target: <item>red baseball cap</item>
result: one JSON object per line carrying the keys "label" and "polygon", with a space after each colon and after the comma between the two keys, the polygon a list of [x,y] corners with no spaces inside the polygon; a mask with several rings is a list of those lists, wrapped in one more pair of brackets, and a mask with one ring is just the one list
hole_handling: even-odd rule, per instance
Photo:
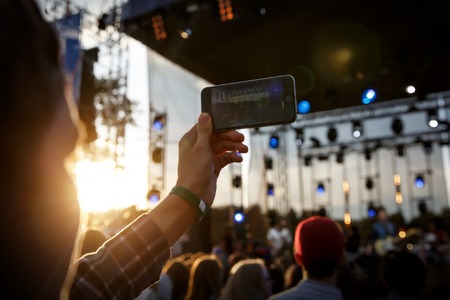
{"label": "red baseball cap", "polygon": [[317,260],[325,261],[337,264],[344,256],[344,248],[345,240],[343,232],[338,226],[336,222],[327,217],[317,216],[313,216],[302,221],[297,225],[294,242],[294,253],[297,263],[306,266]]}

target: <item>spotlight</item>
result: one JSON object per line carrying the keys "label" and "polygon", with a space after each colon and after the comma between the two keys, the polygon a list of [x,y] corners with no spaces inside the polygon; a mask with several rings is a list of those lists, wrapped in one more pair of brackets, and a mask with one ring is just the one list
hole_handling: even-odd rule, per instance
{"label": "spotlight", "polygon": [[371,160],[372,156],[371,155],[371,150],[367,148],[364,150],[365,159],[367,160]]}
{"label": "spotlight", "polygon": [[156,163],[160,163],[162,162],[163,152],[162,148],[158,148],[160,147],[156,148],[152,151],[152,161]]}
{"label": "spotlight", "polygon": [[401,157],[404,155],[404,146],[402,145],[397,145],[396,147],[396,151],[398,156]]}
{"label": "spotlight", "polygon": [[352,134],[354,138],[359,138],[363,133],[363,128],[360,122],[361,121],[356,120],[352,122],[353,124],[353,130]]}
{"label": "spotlight", "polygon": [[192,34],[192,30],[189,28],[187,28],[181,31],[180,32],[180,36],[184,39],[188,39]]}
{"label": "spotlight", "polygon": [[305,100],[301,100],[297,105],[297,112],[301,114],[306,114],[310,112],[311,106],[309,102],[310,101]]}
{"label": "spotlight", "polygon": [[240,208],[235,210],[234,219],[236,223],[240,223],[244,222],[245,218],[245,216],[242,209]]}
{"label": "spotlight", "polygon": [[391,124],[391,128],[394,133],[398,135],[400,135],[402,133],[403,129],[403,124],[402,120],[397,117],[395,117],[392,122]]}
{"label": "spotlight", "polygon": [[328,129],[327,136],[328,140],[331,142],[335,142],[337,138],[338,134],[337,135],[337,131],[335,127],[331,127]]}
{"label": "spotlight", "polygon": [[416,188],[421,189],[425,186],[425,180],[423,176],[424,175],[418,174],[415,179],[415,184]]}
{"label": "spotlight", "polygon": [[321,182],[319,182],[317,186],[316,192],[319,194],[324,194],[325,192],[325,187],[323,183]]}
{"label": "spotlight", "polygon": [[430,141],[424,141],[423,144],[425,154],[431,154],[433,149],[432,148],[432,142]]}
{"label": "spotlight", "polygon": [[240,188],[242,184],[242,179],[240,175],[235,175],[232,180],[232,184],[234,188]]}
{"label": "spotlight", "polygon": [[374,185],[372,178],[368,177],[366,180],[366,184],[365,182],[366,187],[368,190],[372,190],[372,189]]}
{"label": "spotlight", "polygon": [[296,140],[295,140],[297,145],[300,146],[304,143],[304,134],[303,129],[299,128],[295,128],[296,136]]}
{"label": "spotlight", "polygon": [[264,161],[265,169],[268,170],[272,169],[273,167],[273,160],[270,156],[266,155],[264,157]]}
{"label": "spotlight", "polygon": [[147,200],[151,203],[158,203],[160,199],[160,191],[154,187],[147,193]]}
{"label": "spotlight", "polygon": [[319,148],[321,147],[321,143],[320,142],[317,138],[313,137],[310,138],[310,139],[312,143],[314,148]]}
{"label": "spotlight", "polygon": [[219,11],[221,21],[224,22],[233,20],[234,16],[231,0],[217,0]]}
{"label": "spotlight", "polygon": [[310,166],[311,164],[312,157],[310,156],[305,156],[304,159],[304,165],[306,166]]}
{"label": "spotlight", "polygon": [[432,128],[436,128],[439,124],[438,118],[437,115],[436,110],[433,109],[428,111],[428,125]]}
{"label": "spotlight", "polygon": [[165,28],[163,16],[161,14],[157,14],[157,15],[152,16],[151,21],[152,19],[152,25],[154,32],[155,39],[159,41],[167,38],[167,34]]}
{"label": "spotlight", "polygon": [[408,85],[405,89],[405,91],[409,94],[413,94],[415,93],[416,89],[413,85]]}
{"label": "spotlight", "polygon": [[275,135],[273,135],[270,137],[269,144],[270,148],[275,149],[277,149],[279,146],[279,137]]}
{"label": "spotlight", "polygon": [[338,153],[337,151],[336,158],[336,163],[342,164],[344,160],[344,154],[342,150],[341,149]]}
{"label": "spotlight", "polygon": [[267,195],[272,196],[274,195],[274,184],[270,183],[267,183]]}
{"label": "spotlight", "polygon": [[161,131],[164,127],[166,121],[165,119],[165,115],[161,114],[159,114],[155,116],[153,122],[153,128],[158,131]]}
{"label": "spotlight", "polygon": [[364,91],[362,95],[362,103],[365,104],[369,104],[375,101],[376,97],[376,93],[375,90],[371,89],[368,89]]}
{"label": "spotlight", "polygon": [[374,204],[372,203],[374,202],[369,202],[368,207],[368,211],[367,211],[369,219],[370,218],[372,218],[376,216],[376,209]]}

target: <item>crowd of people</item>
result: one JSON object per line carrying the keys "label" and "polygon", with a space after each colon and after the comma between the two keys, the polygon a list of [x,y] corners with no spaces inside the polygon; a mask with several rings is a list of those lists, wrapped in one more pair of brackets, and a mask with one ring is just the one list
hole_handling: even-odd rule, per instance
{"label": "crowd of people", "polygon": [[[220,252],[220,257],[215,251],[209,252],[184,253],[171,259],[168,263],[169,267],[172,263],[182,264],[186,274],[183,283],[177,283],[177,287],[183,286],[184,293],[176,297],[168,290],[160,291],[159,283],[149,287],[136,299],[271,299],[348,299],[352,300],[367,299],[381,300],[388,299],[450,299],[450,264],[448,252],[438,251],[437,244],[425,250],[423,244],[430,240],[428,231],[419,227],[415,227],[418,233],[414,238],[408,238],[408,243],[393,244],[384,252],[377,252],[369,245],[378,240],[380,222],[388,223],[396,229],[396,224],[387,218],[387,211],[380,206],[372,222],[371,236],[366,245],[358,238],[357,250],[346,245],[354,243],[352,237],[359,226],[346,226],[339,222],[318,214],[299,221],[294,231],[290,233],[292,240],[289,245],[291,250],[289,257],[283,251],[272,257],[273,249],[269,240],[263,245],[256,247],[249,241],[244,249],[240,247]],[[213,266],[202,271],[194,266],[204,260],[214,261]],[[188,295],[197,289],[201,289],[208,296],[193,298]],[[450,245],[450,241],[447,238],[438,242],[440,246]],[[205,277],[200,286],[193,278]],[[154,298],[144,298],[150,289]],[[409,226],[417,226],[413,220]],[[164,271],[161,279],[166,278]],[[437,219],[431,216],[430,220]],[[206,273],[200,276],[199,272]]]}
{"label": "crowd of people", "polygon": [[179,140],[178,176],[176,184],[168,195],[152,210],[141,214],[111,237],[89,231],[79,235],[80,213],[74,184],[66,163],[73,153],[82,132],[68,82],[62,67],[58,37],[51,25],[44,20],[34,0],[0,0],[0,32],[5,46],[0,47],[0,132],[0,171],[1,226],[0,245],[0,287],[4,298],[45,299],[196,299],[203,300],[262,299],[450,299],[449,247],[448,232],[437,217],[417,219],[416,231],[407,245],[394,241],[380,253],[376,251],[375,243],[398,234],[400,230],[388,220],[383,208],[378,208],[378,218],[372,227],[374,234],[369,244],[361,251],[357,227],[348,228],[322,214],[303,218],[292,231],[287,230],[282,220],[268,231],[265,243],[255,244],[236,241],[230,248],[230,240],[223,239],[224,246],[206,252],[188,253],[171,251],[184,235],[209,212],[214,202],[217,180],[222,169],[230,164],[243,162],[240,153],[248,152],[243,135],[236,131],[214,132],[210,114],[200,113],[197,123]]}

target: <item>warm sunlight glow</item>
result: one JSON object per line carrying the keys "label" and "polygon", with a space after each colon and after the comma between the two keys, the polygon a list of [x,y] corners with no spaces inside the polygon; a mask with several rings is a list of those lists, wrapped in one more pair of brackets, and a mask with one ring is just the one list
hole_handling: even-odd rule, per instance
{"label": "warm sunlight glow", "polygon": [[129,186],[124,179],[120,169],[116,170],[115,165],[113,161],[106,161],[96,162],[84,160],[77,163],[74,171],[76,178],[76,182],[78,190],[78,196],[81,210],[84,212],[104,212],[114,208],[118,209],[136,205],[136,200],[126,192],[134,187]]}

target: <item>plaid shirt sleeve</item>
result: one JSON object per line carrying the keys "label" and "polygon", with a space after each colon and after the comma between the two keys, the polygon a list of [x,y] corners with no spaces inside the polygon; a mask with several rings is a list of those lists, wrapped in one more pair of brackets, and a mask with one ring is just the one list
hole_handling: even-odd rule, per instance
{"label": "plaid shirt sleeve", "polygon": [[70,292],[70,299],[134,299],[144,289],[158,280],[163,266],[170,257],[170,248],[163,234],[159,228],[147,214],[143,214],[114,237],[108,241],[95,253],[84,256],[77,261],[77,271]]}

